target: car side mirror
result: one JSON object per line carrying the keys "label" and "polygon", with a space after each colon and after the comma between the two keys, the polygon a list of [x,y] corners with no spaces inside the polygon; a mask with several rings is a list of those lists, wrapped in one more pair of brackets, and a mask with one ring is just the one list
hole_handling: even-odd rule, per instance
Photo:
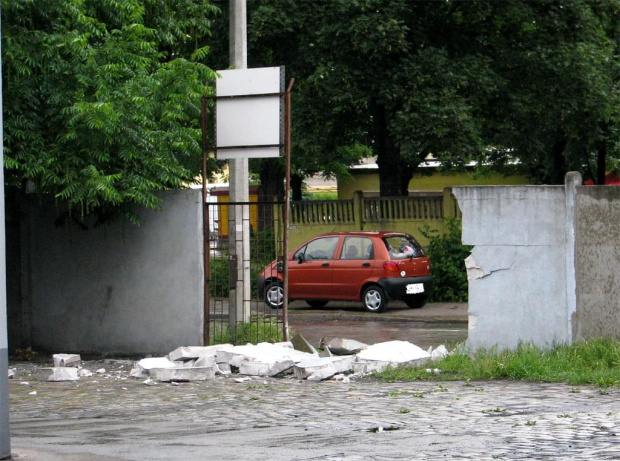
{"label": "car side mirror", "polygon": [[301,252],[298,256],[298,263],[300,264],[305,261],[305,255],[302,253]]}

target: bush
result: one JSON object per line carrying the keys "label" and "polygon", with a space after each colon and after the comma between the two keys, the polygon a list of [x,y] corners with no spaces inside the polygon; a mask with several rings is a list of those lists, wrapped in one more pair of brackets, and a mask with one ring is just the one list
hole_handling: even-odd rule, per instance
{"label": "bush", "polygon": [[429,240],[426,249],[430,259],[433,278],[433,289],[430,302],[466,302],[468,298],[468,290],[467,275],[464,260],[469,254],[472,247],[461,244],[461,229],[460,222],[451,218],[446,220],[447,232],[442,234],[426,225],[421,231],[422,235]]}

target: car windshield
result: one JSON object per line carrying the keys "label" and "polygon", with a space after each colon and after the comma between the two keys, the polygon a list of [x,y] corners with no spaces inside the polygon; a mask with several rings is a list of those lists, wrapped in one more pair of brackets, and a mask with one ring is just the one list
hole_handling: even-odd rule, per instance
{"label": "car windshield", "polygon": [[425,256],[425,254],[422,248],[414,238],[408,235],[397,235],[393,236],[390,236],[383,239],[392,259],[402,259]]}

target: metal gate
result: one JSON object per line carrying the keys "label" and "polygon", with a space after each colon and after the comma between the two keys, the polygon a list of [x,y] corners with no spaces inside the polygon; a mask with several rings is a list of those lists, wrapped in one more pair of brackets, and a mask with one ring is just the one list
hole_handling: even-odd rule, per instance
{"label": "metal gate", "polygon": [[285,316],[282,309],[272,309],[264,302],[263,293],[259,293],[258,276],[265,267],[283,255],[284,239],[283,202],[229,202],[221,197],[210,197],[206,204],[206,210],[208,218],[208,254],[205,258],[206,271],[205,304],[209,306],[205,311],[205,343],[212,344],[230,343],[237,344],[284,341]]}

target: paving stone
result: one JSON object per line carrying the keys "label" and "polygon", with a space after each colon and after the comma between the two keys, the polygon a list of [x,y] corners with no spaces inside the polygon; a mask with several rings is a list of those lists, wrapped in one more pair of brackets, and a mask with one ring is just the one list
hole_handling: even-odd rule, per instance
{"label": "paving stone", "polygon": [[79,380],[78,373],[78,369],[73,367],[53,367],[49,368],[43,368],[39,369],[39,381],[52,381],[56,382],[67,381],[74,381]]}
{"label": "paving stone", "polygon": [[149,372],[150,377],[154,380],[162,382],[179,381],[205,381],[214,379],[215,375],[215,366],[211,366],[209,367],[190,367],[168,368],[152,368]]}
{"label": "paving stone", "polygon": [[81,365],[81,356],[78,354],[66,354],[54,354],[53,357],[54,367],[77,367]]}

